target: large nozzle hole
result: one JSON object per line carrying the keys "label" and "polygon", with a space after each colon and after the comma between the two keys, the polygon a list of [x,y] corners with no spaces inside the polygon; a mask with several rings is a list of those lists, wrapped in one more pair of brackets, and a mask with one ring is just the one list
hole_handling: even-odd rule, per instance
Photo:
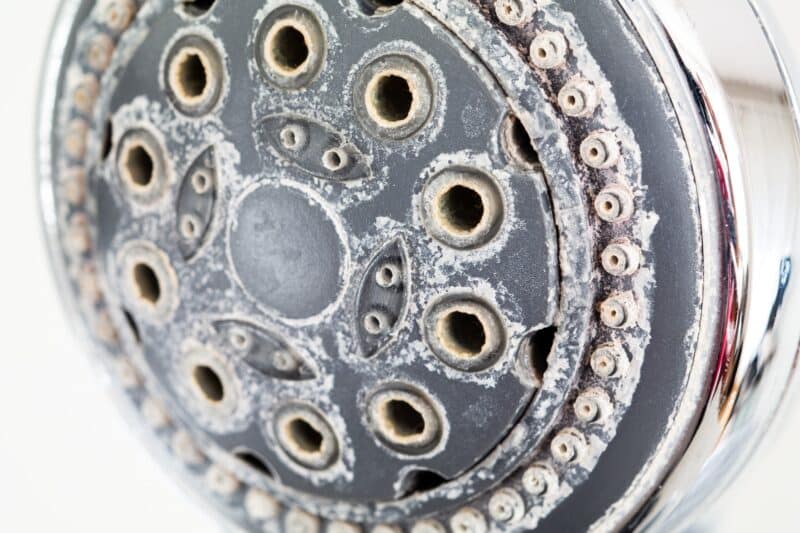
{"label": "large nozzle hole", "polygon": [[443,344],[453,352],[464,357],[473,357],[479,355],[484,349],[486,342],[486,334],[483,323],[478,316],[465,312],[455,311],[446,315],[441,319],[440,334]]}
{"label": "large nozzle hole", "polygon": [[320,453],[323,443],[323,435],[317,430],[307,421],[301,418],[295,418],[289,422],[288,427],[290,437],[295,445],[300,449],[309,453]]}
{"label": "large nozzle hole", "polygon": [[177,304],[177,279],[166,255],[149,243],[141,241],[136,241],[127,244],[121,249],[117,260],[121,277],[122,287],[125,292],[127,303],[138,319],[156,320],[160,321],[170,317]]}
{"label": "large nozzle hole", "polygon": [[170,50],[167,56],[168,66],[165,70],[168,95],[177,109],[182,113],[192,116],[201,116],[211,111],[222,96],[225,76],[224,64],[217,46],[211,41],[198,35],[187,35],[178,41]]}
{"label": "large nozzle hole", "polygon": [[124,155],[124,167],[130,182],[136,186],[144,188],[150,185],[154,178],[154,174],[155,166],[153,156],[143,144],[131,144]]}
{"label": "large nozzle hole", "polygon": [[140,204],[151,204],[162,198],[167,185],[165,159],[161,143],[156,139],[154,135],[143,129],[133,130],[125,132],[117,143],[112,142],[112,125],[110,121],[106,124],[106,136],[104,150],[113,151],[113,144],[117,144],[116,169],[118,177],[128,198]]}
{"label": "large nozzle hole", "polygon": [[442,433],[442,420],[429,395],[403,384],[377,392],[368,400],[368,409],[371,427],[386,446],[400,453],[415,455],[429,452],[439,443]]}
{"label": "large nozzle hole", "polygon": [[461,168],[447,169],[436,176],[427,184],[423,193],[423,219],[430,234],[445,245],[459,249],[472,249],[485,245],[496,235],[502,224],[505,211],[502,193],[498,184],[492,176],[477,169]]}
{"label": "large nozzle hole", "polygon": [[195,99],[201,97],[207,89],[208,81],[208,76],[203,59],[199,53],[194,51],[183,53],[177,61],[177,70],[178,94],[188,99]]}
{"label": "large nozzle hole", "polygon": [[435,108],[437,93],[433,77],[430,72],[431,65],[405,54],[390,54],[376,58],[359,71],[353,94],[354,98],[353,102],[355,114],[370,133],[381,140],[405,140],[418,133],[429,121]]}
{"label": "large nozzle hole", "polygon": [[270,45],[270,53],[272,60],[279,68],[287,73],[292,73],[297,71],[303,67],[308,60],[310,52],[309,45],[303,32],[295,26],[289,25],[285,25],[274,32]]}
{"label": "large nozzle hole", "polygon": [[484,207],[483,200],[480,194],[472,188],[461,185],[455,185],[446,191],[439,199],[438,208],[442,219],[455,230],[465,232],[469,232],[478,227],[483,219],[484,213]]}
{"label": "large nozzle hole", "polygon": [[304,405],[297,405],[283,409],[276,419],[276,436],[281,447],[292,460],[302,466],[316,470],[321,470],[330,467],[338,456],[338,440],[334,432],[324,416],[312,407]]}
{"label": "large nozzle hole", "polygon": [[425,430],[425,420],[422,414],[409,403],[407,401],[395,399],[386,402],[384,409],[387,420],[393,427],[395,432],[399,435],[404,436],[421,435]]}
{"label": "large nozzle hole", "polygon": [[378,120],[391,124],[404,122],[410,117],[415,99],[414,93],[408,79],[398,74],[380,74],[372,83],[368,94],[369,106]]}
{"label": "large nozzle hole", "polygon": [[462,298],[454,296],[450,296],[434,304],[428,312],[425,321],[425,334],[428,345],[441,360],[450,366],[463,371],[474,372],[483,370],[494,364],[504,352],[506,344],[506,335],[499,316],[491,305],[481,300],[466,296]]}
{"label": "large nozzle hole", "polygon": [[203,423],[217,431],[229,428],[231,423],[235,420],[235,415],[242,405],[242,385],[234,369],[224,357],[217,352],[192,340],[190,345],[185,348],[184,356],[181,362],[181,374],[191,396],[187,398],[190,402],[189,406],[194,410],[202,413]]}
{"label": "large nozzle hole", "polygon": [[153,305],[157,305],[161,297],[161,285],[158,276],[155,271],[150,265],[143,263],[139,263],[134,266],[133,273],[133,278],[137,291],[138,296],[143,300]]}
{"label": "large nozzle hole", "polygon": [[276,9],[265,18],[260,27],[256,49],[256,58],[263,76],[272,83],[283,89],[297,90],[307,86],[316,78],[324,63],[327,45],[323,28],[316,15],[310,10],[294,5],[284,5]]}
{"label": "large nozzle hole", "polygon": [[221,402],[225,397],[225,390],[222,380],[215,370],[209,366],[203,365],[199,365],[194,368],[192,375],[195,383],[204,396],[207,401],[214,403]]}

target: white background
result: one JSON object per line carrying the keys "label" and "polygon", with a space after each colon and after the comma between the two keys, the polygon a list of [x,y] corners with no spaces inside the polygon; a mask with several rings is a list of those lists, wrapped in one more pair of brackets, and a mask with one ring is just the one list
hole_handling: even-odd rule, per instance
{"label": "white background", "polygon": [[[4,363],[0,371],[0,532],[52,531],[93,533],[98,532],[190,531],[194,533],[220,531],[211,517],[205,515],[164,475],[123,422],[108,397],[96,369],[74,341],[62,313],[51,277],[39,224],[33,152],[35,104],[40,66],[57,0],[40,0],[25,2],[4,0],[0,25],[0,263],[0,358]],[[800,457],[796,444],[800,435],[800,414],[792,413],[777,444],[761,452],[759,467],[751,467],[738,482],[749,489],[724,499],[724,512],[714,514],[721,531],[800,531],[800,507],[797,503],[797,476],[800,471]],[[800,20],[800,8],[795,0],[771,0],[794,11],[786,24]],[[721,6],[720,26],[725,27],[725,12]],[[737,61],[736,50],[731,51],[731,61]]]}

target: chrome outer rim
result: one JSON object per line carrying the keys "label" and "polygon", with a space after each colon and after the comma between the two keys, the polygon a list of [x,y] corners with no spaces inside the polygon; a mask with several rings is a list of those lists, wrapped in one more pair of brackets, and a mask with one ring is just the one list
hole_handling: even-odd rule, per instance
{"label": "chrome outer rim", "polygon": [[[627,515],[637,530],[671,531],[686,525],[697,512],[727,490],[763,440],[776,418],[794,383],[799,344],[797,318],[800,314],[800,294],[791,280],[800,244],[800,227],[795,206],[800,202],[797,131],[798,111],[793,64],[777,30],[773,13],[754,0],[729,2],[728,9],[739,14],[745,28],[727,28],[728,46],[745,33],[748,51],[770,68],[769,86],[761,89],[788,120],[794,134],[767,152],[747,143],[753,129],[732,106],[737,89],[714,54],[720,43],[708,37],[719,30],[719,20],[704,16],[702,8],[714,2],[697,0],[691,13],[677,0],[639,2],[620,0],[661,70],[679,74],[665,81],[674,103],[684,103],[679,119],[689,146],[704,210],[704,247],[717,250],[722,260],[719,272],[706,260],[705,280],[721,281],[718,286],[707,282],[704,288],[704,335],[696,355],[705,349],[717,359],[717,371],[706,386],[695,373],[683,401],[687,409],[701,410],[700,418],[673,428],[648,469],[644,470],[630,490],[652,490],[651,500],[644,513],[631,507],[634,501],[624,497],[607,517]],[[769,158],[787,162],[785,174],[762,172]],[[722,221],[727,232],[722,237],[708,231]],[[784,202],[769,201],[773,190],[785,195]],[[678,461],[671,466],[669,448],[673,446],[672,457]]]}

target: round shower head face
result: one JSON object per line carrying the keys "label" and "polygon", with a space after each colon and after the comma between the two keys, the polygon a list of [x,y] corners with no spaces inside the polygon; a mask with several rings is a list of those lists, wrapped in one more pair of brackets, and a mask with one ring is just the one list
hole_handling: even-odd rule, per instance
{"label": "round shower head face", "polygon": [[557,1],[412,3],[114,0],[69,2],[69,40],[53,81],[48,119],[52,157],[46,182],[58,269],[97,352],[181,473],[246,529],[472,531],[517,529],[576,530],[598,523],[614,528],[631,517],[603,517],[622,496],[644,504],[647,490],[626,493],[665,437],[692,423],[673,416],[691,384],[704,385],[711,358],[693,350],[698,342],[704,262],[719,260],[701,255],[700,201],[674,110],[642,44],[615,3]]}

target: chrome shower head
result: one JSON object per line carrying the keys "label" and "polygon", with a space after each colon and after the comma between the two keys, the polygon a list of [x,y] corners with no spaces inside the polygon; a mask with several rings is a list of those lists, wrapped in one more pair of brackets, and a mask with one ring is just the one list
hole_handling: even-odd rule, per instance
{"label": "chrome shower head", "polygon": [[123,403],[132,406],[170,466],[229,521],[249,531],[564,531],[675,527],[712,493],[708,478],[725,482],[736,469],[730,450],[752,450],[790,383],[800,329],[791,323],[800,302],[791,279],[797,242],[797,146],[791,75],[762,27],[766,15],[743,0],[730,1],[731,18],[752,33],[743,32],[769,79],[747,84],[721,71],[704,26],[715,22],[696,0],[686,14],[673,5],[623,0],[339,0],[65,0],[59,16],[44,81],[39,137],[43,208],[54,265],[70,309],[93,352],[107,365]]}

